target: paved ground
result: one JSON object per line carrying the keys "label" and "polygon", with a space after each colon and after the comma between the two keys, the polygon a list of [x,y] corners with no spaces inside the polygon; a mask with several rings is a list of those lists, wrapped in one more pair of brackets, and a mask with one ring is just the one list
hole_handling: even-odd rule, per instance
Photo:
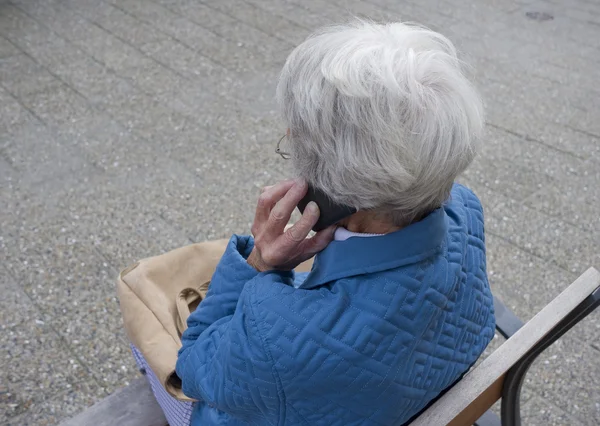
{"label": "paved ground", "polygon": [[[355,15],[420,21],[450,36],[473,65],[475,77],[487,103],[488,123],[485,150],[462,179],[480,195],[486,208],[490,279],[495,292],[523,318],[530,317],[588,266],[600,267],[600,90],[597,83],[600,63],[600,4],[594,0],[501,1],[363,0],[121,0],[0,0],[0,303],[1,335],[0,424],[52,424],[81,410],[137,376],[121,327],[113,283],[118,270],[137,259],[196,241],[248,231],[258,187],[286,176],[286,165],[272,151],[284,128],[274,111],[273,94],[277,73],[288,51],[315,27]],[[549,351],[529,375],[525,396],[525,425],[596,425],[600,423],[600,313],[594,314]],[[527,12],[548,12],[554,20],[540,21],[527,16]]]}

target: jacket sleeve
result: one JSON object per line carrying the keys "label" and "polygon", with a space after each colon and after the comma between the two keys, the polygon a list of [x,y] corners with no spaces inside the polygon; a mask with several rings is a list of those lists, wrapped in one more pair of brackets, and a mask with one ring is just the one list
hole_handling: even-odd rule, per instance
{"label": "jacket sleeve", "polygon": [[221,318],[232,315],[245,284],[259,274],[254,268],[247,264],[246,260],[254,246],[253,239],[248,236],[241,237],[234,234],[230,240],[211,280],[206,297],[189,317],[187,321],[187,329],[182,336],[182,351],[192,344],[203,331]]}
{"label": "jacket sleeve", "polygon": [[[208,325],[208,321],[214,318],[199,307],[190,319],[190,327],[184,334],[186,345],[180,350],[176,368],[177,375],[181,378],[183,391],[188,397],[203,401],[209,405],[248,422],[258,422],[262,419],[278,419],[281,404],[279,400],[280,392],[273,362],[264,341],[265,327],[261,322],[260,303],[261,291],[256,289],[272,285],[290,284],[293,280],[293,273],[271,273],[258,275],[244,286],[233,313],[222,317]],[[218,301],[217,292],[207,295],[206,301],[213,307],[211,300]]]}

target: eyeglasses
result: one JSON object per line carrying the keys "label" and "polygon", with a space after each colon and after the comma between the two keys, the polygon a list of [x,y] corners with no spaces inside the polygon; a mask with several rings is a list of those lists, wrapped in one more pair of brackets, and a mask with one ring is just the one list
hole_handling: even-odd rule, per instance
{"label": "eyeglasses", "polygon": [[287,152],[281,150],[280,147],[281,142],[287,137],[287,134],[286,134],[280,138],[277,144],[277,146],[275,152],[281,156],[284,160],[288,160],[291,158],[291,154]]}

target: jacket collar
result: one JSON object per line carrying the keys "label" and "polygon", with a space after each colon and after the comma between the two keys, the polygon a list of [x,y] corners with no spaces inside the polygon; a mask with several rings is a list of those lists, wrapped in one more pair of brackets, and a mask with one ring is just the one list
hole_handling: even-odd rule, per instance
{"label": "jacket collar", "polygon": [[333,241],[320,253],[316,256],[312,270],[300,288],[305,289],[311,289],[335,280],[358,275],[383,271],[418,262],[431,256],[439,250],[444,240],[448,227],[446,214],[443,208],[439,208],[420,221],[398,231],[380,236],[365,238],[350,238],[344,241]]}

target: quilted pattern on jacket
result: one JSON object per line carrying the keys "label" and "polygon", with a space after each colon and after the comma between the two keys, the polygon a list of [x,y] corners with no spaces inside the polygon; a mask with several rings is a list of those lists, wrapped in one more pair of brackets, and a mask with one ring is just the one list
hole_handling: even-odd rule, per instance
{"label": "quilted pattern on jacket", "polygon": [[254,246],[251,237],[233,237],[215,273],[207,296],[189,318],[176,369],[187,395],[198,400],[192,420],[192,425],[402,425],[470,368],[494,335],[493,301],[486,274],[483,214],[480,202],[471,191],[456,184],[447,204],[419,222],[397,232],[380,237],[350,239],[332,243],[317,257],[312,271],[298,289],[293,286],[294,272],[258,273],[244,261]]}

